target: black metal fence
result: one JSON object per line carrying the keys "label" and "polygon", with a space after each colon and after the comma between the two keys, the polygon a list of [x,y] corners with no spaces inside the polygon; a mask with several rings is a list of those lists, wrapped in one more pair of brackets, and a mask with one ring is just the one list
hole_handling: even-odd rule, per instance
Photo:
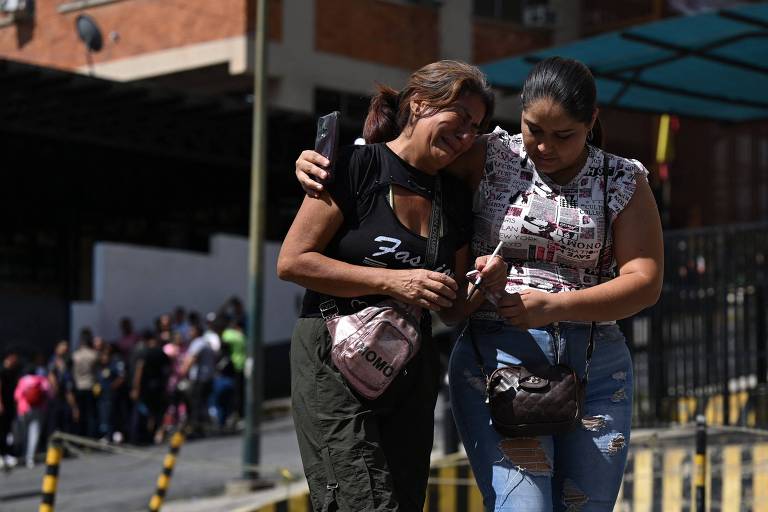
{"label": "black metal fence", "polygon": [[632,346],[635,364],[635,421],[638,426],[661,426],[692,421],[697,413],[705,414],[710,424],[768,427],[768,311],[768,223],[721,226],[692,230],[666,232],[665,237],[665,283],[661,298],[657,305],[624,322],[623,328]]}

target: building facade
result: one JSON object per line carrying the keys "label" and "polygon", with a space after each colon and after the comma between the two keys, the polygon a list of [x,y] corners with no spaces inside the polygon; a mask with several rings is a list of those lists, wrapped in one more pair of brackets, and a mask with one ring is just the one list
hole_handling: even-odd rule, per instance
{"label": "building facade", "polygon": [[[0,78],[0,90],[16,116],[0,125],[0,134],[9,149],[2,160],[14,176],[0,198],[7,229],[0,237],[0,250],[7,256],[0,266],[0,303],[15,311],[14,320],[0,326],[2,340],[34,337],[47,348],[68,331],[67,303],[92,299],[93,244],[105,241],[204,251],[213,233],[247,234],[255,0],[5,0],[0,17],[0,58],[32,65]],[[358,136],[375,82],[401,87],[412,70],[437,59],[458,59],[480,64],[679,13],[675,5],[697,3],[646,0],[268,0],[268,238],[281,241],[302,198],[291,169],[300,149],[312,145],[316,117],[331,110],[343,111],[342,143],[350,143]],[[768,219],[768,134],[764,123],[735,127],[684,119],[676,139],[676,157],[670,167],[671,198],[665,197],[653,161],[658,120],[654,115],[608,110],[601,112],[610,151],[646,161],[664,207],[667,226],[676,227]],[[495,121],[511,132],[519,129],[518,95],[499,91]],[[75,28],[79,19],[100,33],[101,50],[89,52]],[[40,317],[48,318],[49,328],[41,329]]]}

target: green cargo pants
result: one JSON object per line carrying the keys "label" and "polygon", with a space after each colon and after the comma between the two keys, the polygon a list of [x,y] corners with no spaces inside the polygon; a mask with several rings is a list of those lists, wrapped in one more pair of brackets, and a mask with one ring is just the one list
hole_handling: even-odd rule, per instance
{"label": "green cargo pants", "polygon": [[387,511],[420,512],[424,505],[434,431],[434,411],[439,385],[439,358],[430,333],[425,331],[421,349],[385,392],[377,400],[366,400],[352,391],[330,361],[331,340],[323,320],[319,318],[300,318],[294,330],[290,353],[293,414],[300,451],[314,512],[341,511],[350,512]]}

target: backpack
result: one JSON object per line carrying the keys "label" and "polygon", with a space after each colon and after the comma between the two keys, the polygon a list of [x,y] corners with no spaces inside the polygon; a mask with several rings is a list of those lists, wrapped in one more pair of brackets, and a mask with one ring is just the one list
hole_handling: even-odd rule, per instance
{"label": "backpack", "polygon": [[23,396],[30,406],[37,407],[43,404],[46,400],[46,393],[40,380],[42,377],[33,377],[33,378],[27,387],[23,391]]}

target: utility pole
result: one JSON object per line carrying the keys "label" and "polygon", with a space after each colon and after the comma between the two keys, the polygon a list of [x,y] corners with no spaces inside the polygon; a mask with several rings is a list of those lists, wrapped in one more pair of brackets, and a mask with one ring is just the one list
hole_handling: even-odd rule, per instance
{"label": "utility pole", "polygon": [[256,0],[257,5],[256,10],[254,52],[253,136],[252,151],[249,241],[248,285],[247,348],[247,358],[245,368],[245,429],[243,441],[243,477],[248,480],[257,481],[260,475],[252,467],[260,464],[260,431],[262,407],[264,371],[262,339],[263,283],[263,243],[266,208],[264,202],[266,182],[266,139],[267,117],[266,92],[267,80],[267,0]]}

